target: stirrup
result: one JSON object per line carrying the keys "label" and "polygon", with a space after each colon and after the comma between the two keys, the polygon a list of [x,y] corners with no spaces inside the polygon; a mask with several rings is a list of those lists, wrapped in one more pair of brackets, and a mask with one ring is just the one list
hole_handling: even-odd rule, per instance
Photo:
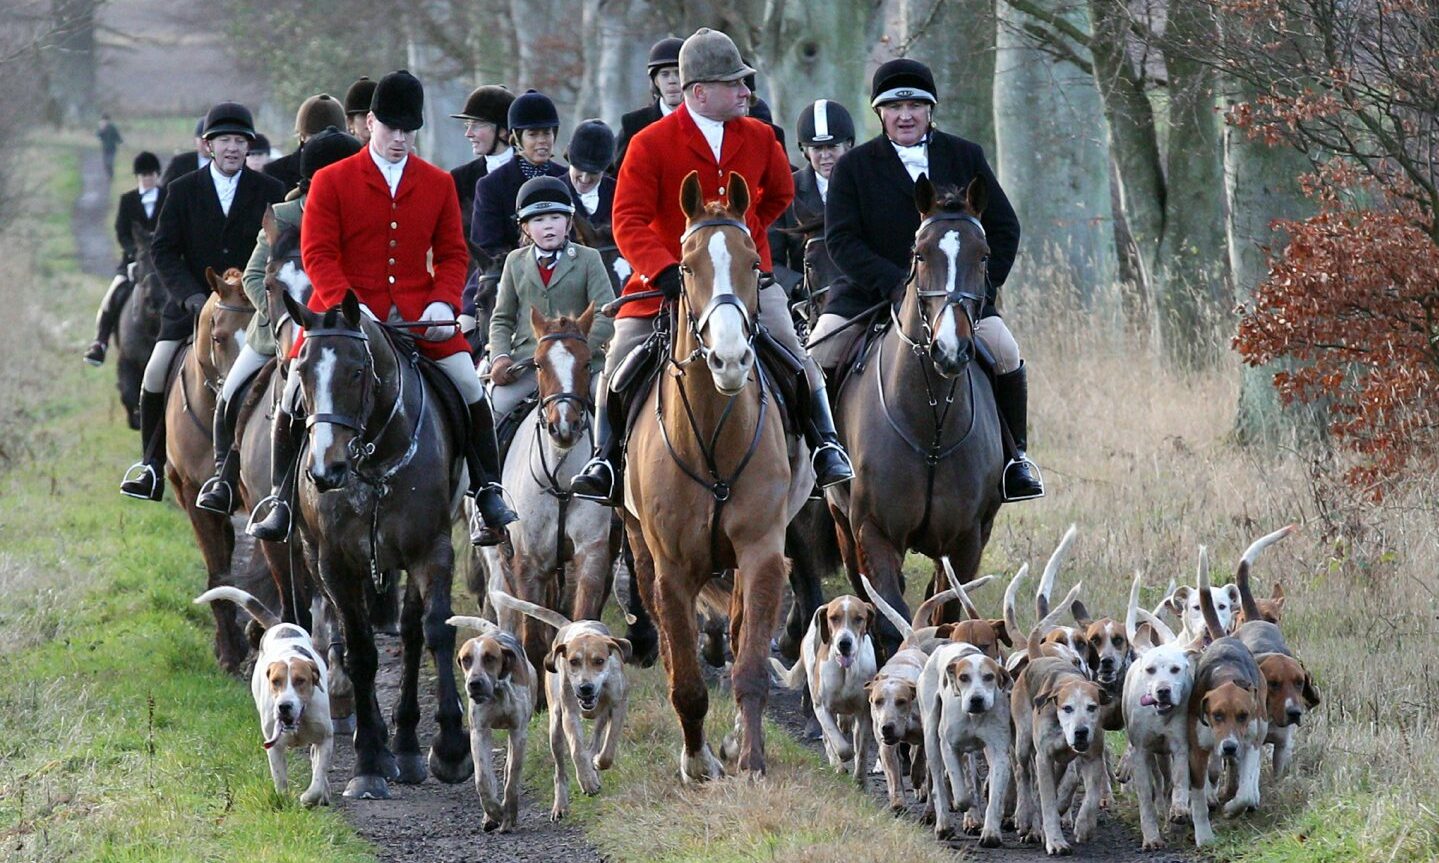
{"label": "stirrup", "polygon": [[[615,501],[616,477],[614,469],[606,459],[597,456],[589,460],[574,477],[571,484],[571,491],[576,498],[613,506],[617,505]],[[602,467],[608,478],[604,483],[604,492],[582,491],[579,484],[583,485],[590,477],[591,471]]]}
{"label": "stirrup", "polygon": [[[1025,455],[1013,458],[1005,465],[1002,476],[1001,483],[1002,498],[1004,502],[1016,502],[1040,498],[1046,496],[1042,476],[1036,464]],[[1016,489],[1012,491],[1009,482],[1010,472],[1012,468],[1018,467],[1028,465],[1033,475],[1038,491],[1021,493]]]}
{"label": "stirrup", "polygon": [[[258,502],[253,509],[245,530],[247,534],[258,539],[275,542],[284,542],[288,540],[293,529],[293,516],[289,504],[277,494],[271,494]],[[271,516],[284,518],[285,528],[284,534],[275,538],[270,538],[263,535],[266,530],[262,523],[270,520]],[[268,504],[271,511],[263,518],[260,516]]]}
{"label": "stirrup", "polygon": [[[124,475],[120,489],[122,494],[136,499],[151,501],[159,501],[163,492],[162,479],[153,465],[142,461],[131,466]],[[148,478],[150,492],[145,494],[129,490],[126,486],[137,485]]]}
{"label": "stirrup", "polygon": [[[854,475],[853,466],[846,451],[837,441],[825,441],[818,446],[811,455],[812,464],[816,470],[816,481],[820,488],[829,488],[850,481]],[[835,452],[842,463],[844,475],[825,483],[820,483],[818,465],[821,454],[827,451]]]}
{"label": "stirrup", "polygon": [[[196,500],[197,508],[227,516],[233,514],[235,507],[235,499],[233,487],[229,482],[216,475],[207,479],[198,492]],[[224,495],[224,507],[211,503],[207,499],[212,495]]]}

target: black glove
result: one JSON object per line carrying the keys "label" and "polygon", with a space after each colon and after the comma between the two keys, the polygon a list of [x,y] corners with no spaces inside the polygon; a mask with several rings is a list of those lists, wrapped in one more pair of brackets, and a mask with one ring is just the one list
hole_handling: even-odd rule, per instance
{"label": "black glove", "polygon": [[193,315],[198,315],[202,309],[208,298],[208,294],[204,293],[197,293],[187,296],[183,302],[183,307],[186,312]]}
{"label": "black glove", "polygon": [[666,268],[651,280],[652,286],[663,293],[664,298],[673,301],[679,299],[682,291],[682,286],[679,266],[675,264]]}

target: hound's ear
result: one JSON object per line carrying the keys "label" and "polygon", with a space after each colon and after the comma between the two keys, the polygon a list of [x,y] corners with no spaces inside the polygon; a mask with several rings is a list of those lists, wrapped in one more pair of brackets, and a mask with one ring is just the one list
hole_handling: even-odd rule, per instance
{"label": "hound's ear", "polygon": [[1164,602],[1170,609],[1182,622],[1194,589],[1189,586],[1185,585],[1174,591]]}
{"label": "hound's ear", "polygon": [[736,172],[731,171],[727,182],[729,207],[732,213],[742,219],[750,207],[750,191],[747,183],[743,176]]}
{"label": "hound's ear", "polygon": [[1242,598],[1236,584],[1230,584],[1223,587],[1224,592],[1230,597],[1231,605],[1231,609],[1236,613],[1241,606]]}
{"label": "hound's ear", "polygon": [[956,623],[950,622],[936,626],[934,634],[936,638],[947,640],[951,639],[957,627]]}
{"label": "hound's ear", "polygon": [[577,324],[582,334],[588,336],[592,327],[596,311],[592,300],[587,306],[585,310],[577,320]]}
{"label": "hound's ear", "polygon": [[471,640],[467,641],[456,651],[455,660],[457,665],[462,671],[466,671],[466,660],[470,657],[471,651]]}
{"label": "hound's ear", "polygon": [[1007,690],[1011,688],[1013,681],[1011,676],[1001,663],[996,662],[996,679],[1000,688]]}
{"label": "hound's ear", "polygon": [[1210,695],[1207,692],[1201,700],[1200,707],[1198,714],[1198,723],[1206,727],[1210,727],[1210,723],[1208,719],[1208,711],[1209,713],[1208,703]]}
{"label": "hound's ear", "polygon": [[872,693],[873,688],[880,682],[879,678],[872,678],[863,685],[864,691],[868,694]]}
{"label": "hound's ear", "polygon": [[347,290],[341,304],[342,315],[349,327],[359,329],[362,316],[359,300],[353,290]]}
{"label": "hound's ear", "polygon": [[1074,618],[1081,628],[1086,629],[1093,623],[1093,619],[1082,600],[1077,599],[1072,603],[1071,610]]}
{"label": "hound's ear", "polygon": [[322,694],[325,693],[325,683],[324,678],[317,663],[306,659],[306,663],[311,677],[311,681],[315,691]]}
{"label": "hound's ear", "polygon": [[1099,704],[1102,706],[1107,706],[1111,704],[1113,700],[1113,697],[1109,691],[1103,686],[1098,686],[1099,694]]}
{"label": "hound's ear", "polygon": [[510,680],[521,658],[515,649],[508,645],[502,644],[501,650],[502,654],[501,666],[497,677],[501,680]]}
{"label": "hound's ear", "polygon": [[820,643],[827,644],[830,642],[831,635],[828,624],[827,617],[827,605],[821,605],[813,612],[811,627],[817,629]]}
{"label": "hound's ear", "polygon": [[981,216],[988,203],[988,189],[981,177],[976,176],[971,181],[966,190],[966,203],[971,212],[976,216]]}
{"label": "hound's ear", "polygon": [[680,200],[681,207],[687,218],[692,221],[696,219],[703,214],[704,207],[703,194],[697,171],[691,171],[682,182]]}
{"label": "hound's ear", "polygon": [[1002,619],[992,619],[987,621],[991,626],[995,632],[997,640],[1009,647],[1013,649],[1014,645],[1011,635],[1008,631],[1006,622]]}
{"label": "hound's ear", "polygon": [[623,662],[627,663],[631,660],[632,654],[632,646],[630,641],[624,638],[612,637],[609,640],[612,651],[618,652]]}
{"label": "hound's ear", "polygon": [[962,688],[956,677],[957,667],[961,664],[961,660],[957,659],[950,662],[946,667],[944,673],[944,684],[952,690],[958,690]]}
{"label": "hound's ear", "polygon": [[932,213],[936,205],[937,196],[933,185],[926,173],[921,173],[915,183],[915,202],[917,209],[922,216],[927,216]]}
{"label": "hound's ear", "polygon": [[1098,650],[1091,642],[1087,641],[1084,644],[1085,661],[1087,666],[1091,669],[1097,671],[1101,658]]}
{"label": "hound's ear", "polygon": [[1044,690],[1034,695],[1032,701],[1032,705],[1035,710],[1040,710],[1050,703],[1054,701],[1053,694],[1048,690]]}
{"label": "hound's ear", "polygon": [[1320,695],[1315,685],[1311,674],[1306,669],[1304,682],[1301,693],[1306,703],[1306,709],[1311,709],[1320,704],[1321,700]]}
{"label": "hound's ear", "polygon": [[1282,583],[1276,582],[1273,586],[1271,593],[1271,600],[1281,603],[1285,600],[1285,591]]}
{"label": "hound's ear", "polygon": [[872,633],[875,628],[877,613],[877,609],[872,603],[867,602],[863,603],[866,612],[866,632]]}
{"label": "hound's ear", "polygon": [[562,642],[554,645],[552,649],[545,659],[544,664],[546,671],[556,674],[559,670],[559,662],[562,657],[566,655],[567,649],[567,645]]}
{"label": "hound's ear", "polygon": [[533,336],[536,341],[547,332],[547,321],[544,316],[540,314],[537,306],[531,305],[529,309],[529,313]]}

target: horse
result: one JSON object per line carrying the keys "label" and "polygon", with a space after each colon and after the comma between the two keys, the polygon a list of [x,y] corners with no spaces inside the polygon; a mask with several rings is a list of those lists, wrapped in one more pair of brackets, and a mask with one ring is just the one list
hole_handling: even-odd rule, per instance
{"label": "horse", "polygon": [[152,233],[139,224],[131,225],[136,248],[136,264],[132,292],[118,316],[115,330],[117,387],[131,429],[139,430],[138,401],[144,370],[158,337],[165,293],[155,269],[150,249]]}
{"label": "horse", "polygon": [[[314,313],[283,291],[280,296],[291,318],[304,329],[304,340],[287,373],[298,376],[309,450],[302,455],[293,515],[309,569],[316,574],[340,621],[356,706],[355,771],[344,793],[346,797],[388,799],[390,778],[408,785],[423,782],[428,772],[447,784],[465,781],[474,771],[455,681],[455,629],[449,625],[454,554],[450,532],[466,488],[462,441],[441,400],[443,394],[425,378],[417,352],[384,326],[362,314],[355,293],[348,291],[339,307]],[[395,752],[391,751],[375,688],[378,654],[370,614],[382,570],[405,569],[410,580],[401,613],[402,677],[400,699],[395,708]],[[428,760],[420,752],[417,731],[420,716],[418,688],[421,653],[427,646],[435,666],[438,730],[431,742]]]}
{"label": "horse", "polygon": [[[864,572],[888,602],[907,616],[902,565],[906,552],[913,549],[936,561],[948,555],[962,584],[974,578],[1001,502],[1001,479],[1004,462],[1002,432],[989,377],[976,361],[974,328],[985,299],[988,246],[979,218],[987,199],[984,185],[976,179],[964,193],[939,197],[926,176],[918,178],[914,201],[923,218],[915,237],[913,266],[898,308],[891,307],[892,325],[843,382],[837,398],[836,423],[856,472],[849,486],[827,490],[850,580],[862,596],[859,573]],[[898,647],[899,633],[885,620],[879,631],[889,653]],[[944,586],[937,562],[930,593]]]}
{"label": "horse", "polygon": [[706,741],[703,727],[709,698],[699,664],[696,636],[696,598],[720,570],[735,569],[730,602],[730,640],[734,648],[731,684],[739,708],[735,730],[720,751],[744,772],[760,775],[765,769],[762,717],[769,690],[768,653],[785,580],[784,529],[807,497],[814,479],[802,446],[791,452],[774,390],[756,359],[754,343],[761,261],[744,219],[751,193],[743,177],[733,172],[728,176],[729,204],[704,203],[697,173],[691,172],[682,183],[680,204],[688,223],[681,240],[682,291],[663,369],[643,401],[629,439],[624,518],[645,603],[658,620],[671,702],[685,738],[679,766],[686,782],[721,777],[725,769]]}
{"label": "horse", "polygon": [[[573,476],[583,466],[591,450],[591,350],[586,340],[596,312],[592,305],[578,319],[562,316],[549,320],[531,308],[531,325],[538,341],[533,361],[538,378],[538,402],[517,431],[503,466],[503,482],[521,519],[509,527],[510,543],[483,549],[487,568],[510,595],[557,611],[572,620],[599,620],[610,587],[615,551],[610,507],[573,496],[569,487]],[[501,626],[520,635],[532,664],[542,668],[554,631],[530,616],[500,612]]]}
{"label": "horse", "polygon": [[[230,583],[235,562],[235,531],[230,517],[196,507],[194,502],[202,485],[214,473],[213,422],[216,398],[223,384],[223,378],[240,352],[245,327],[255,311],[241,289],[239,270],[229,269],[222,278],[207,268],[206,277],[212,290],[197,318],[192,342],[178,353],[170,377],[166,407],[166,473],[178,503],[187,513],[206,567],[208,589]],[[216,622],[215,652],[222,669],[238,674],[249,649],[234,605],[225,599],[211,603]],[[247,556],[239,560],[247,590],[268,603],[269,592],[255,593],[251,569],[255,562]]]}

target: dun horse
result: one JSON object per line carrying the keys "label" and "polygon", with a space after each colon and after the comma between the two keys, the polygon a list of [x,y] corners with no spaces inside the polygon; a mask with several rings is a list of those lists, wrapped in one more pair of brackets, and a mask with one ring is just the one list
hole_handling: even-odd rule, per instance
{"label": "dun horse", "polygon": [[[362,315],[355,295],[349,291],[339,308],[315,314],[284,292],[281,297],[291,317],[305,329],[305,339],[288,372],[299,377],[309,445],[297,487],[295,521],[311,571],[317,574],[339,617],[356,704],[355,769],[344,795],[351,797],[388,798],[390,778],[409,785],[426,779],[427,763],[417,740],[419,668],[422,648],[429,647],[436,671],[438,733],[431,740],[427,769],[445,783],[464,782],[474,771],[454,676],[455,629],[448,624],[454,552],[450,534],[466,485],[458,435],[446,420],[439,393],[422,376],[417,357],[380,324]],[[367,603],[374,601],[380,573],[387,569],[406,569],[409,579],[401,623],[403,677],[399,702],[395,709],[396,742],[393,754],[375,690],[378,656]]]}
{"label": "dun horse", "polygon": [[681,242],[683,288],[669,353],[631,433],[626,481],[626,525],[645,602],[658,619],[671,700],[683,730],[682,775],[689,782],[722,776],[723,768],[706,741],[703,726],[709,699],[697,654],[696,597],[719,570],[736,569],[730,607],[733,689],[739,709],[733,738],[739,770],[762,773],[765,763],[761,721],[769,687],[767,657],[785,580],[784,528],[805,500],[814,478],[802,451],[790,453],[779,409],[756,361],[754,343],[760,259],[743,219],[749,203],[749,188],[735,172],[728,177],[729,205],[704,203],[696,173],[683,182],[680,203],[689,222]]}
{"label": "dun horse", "polygon": [[[973,580],[1001,501],[1001,476],[1004,462],[1001,431],[989,378],[975,361],[974,326],[985,296],[985,269],[989,248],[978,218],[986,203],[983,183],[973,181],[962,198],[954,195],[939,199],[926,176],[916,183],[916,204],[923,217],[915,239],[913,268],[891,327],[845,381],[837,401],[836,422],[854,465],[855,477],[849,485],[829,492],[849,576],[859,592],[859,572],[864,572],[888,602],[907,615],[901,566],[906,552],[913,549],[935,560],[948,555],[961,582]],[[890,651],[899,645],[898,633],[885,621],[880,632]]]}

